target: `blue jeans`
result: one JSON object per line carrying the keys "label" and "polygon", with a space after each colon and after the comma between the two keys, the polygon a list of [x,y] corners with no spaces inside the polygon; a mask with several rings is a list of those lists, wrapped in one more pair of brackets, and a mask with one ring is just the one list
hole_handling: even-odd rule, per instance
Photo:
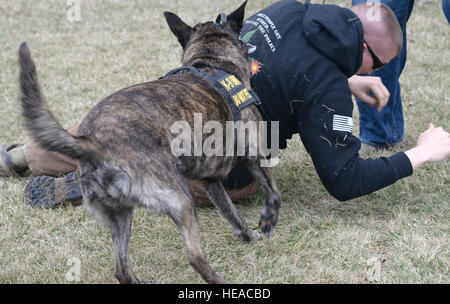
{"label": "blue jeans", "polygon": [[443,12],[446,17],[449,24],[450,24],[450,0],[442,0],[442,8]]}
{"label": "blue jeans", "polygon": [[[388,103],[380,113],[374,108],[369,107],[367,104],[357,99],[360,118],[360,138],[361,142],[377,147],[386,147],[398,143],[404,139],[404,125],[399,78],[405,65],[407,56],[406,33],[406,25],[413,8],[414,0],[381,0],[380,2],[389,6],[395,14],[402,28],[404,37],[402,50],[388,65],[380,70],[373,72],[370,76],[377,76],[381,78],[384,84],[390,93],[390,97]],[[368,2],[367,0],[352,0],[352,5]]]}

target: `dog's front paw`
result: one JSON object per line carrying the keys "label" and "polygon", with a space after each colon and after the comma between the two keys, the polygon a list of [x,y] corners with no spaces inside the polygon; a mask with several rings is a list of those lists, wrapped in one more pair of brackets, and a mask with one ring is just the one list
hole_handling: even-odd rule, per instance
{"label": "dog's front paw", "polygon": [[260,233],[258,231],[254,230],[248,230],[244,233],[242,233],[237,236],[242,240],[246,242],[256,242],[262,239],[262,237]]}
{"label": "dog's front paw", "polygon": [[254,230],[249,230],[249,237],[251,242],[256,242],[262,239],[262,236],[258,231]]}
{"label": "dog's front paw", "polygon": [[262,214],[261,213],[261,218],[259,222],[259,226],[267,238],[269,238],[273,230],[277,223],[279,214],[278,210],[275,208],[264,208]]}

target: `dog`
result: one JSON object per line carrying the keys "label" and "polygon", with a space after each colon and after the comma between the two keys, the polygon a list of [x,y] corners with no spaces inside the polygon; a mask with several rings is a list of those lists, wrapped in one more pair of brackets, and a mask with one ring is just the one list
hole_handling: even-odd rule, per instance
{"label": "dog", "polygon": [[[132,270],[129,258],[129,243],[133,211],[137,207],[152,208],[158,212],[168,214],[180,229],[191,265],[207,283],[223,283],[227,282],[212,269],[201,247],[195,205],[187,186],[186,179],[200,180],[212,202],[229,222],[236,235],[246,242],[261,240],[259,232],[250,229],[228,196],[221,182],[235,165],[245,165],[266,190],[267,198],[261,214],[260,227],[268,237],[277,222],[281,197],[269,168],[261,167],[258,162],[263,156],[249,156],[250,147],[247,143],[245,156],[175,156],[171,148],[171,141],[175,138],[170,129],[174,122],[182,120],[193,126],[193,113],[200,113],[209,120],[217,121],[224,125],[228,121],[233,120],[233,114],[224,96],[210,82],[188,70],[193,68],[208,77],[220,70],[232,75],[250,92],[250,73],[246,46],[239,38],[247,1],[229,15],[221,14],[215,22],[211,21],[191,27],[186,24],[174,13],[164,12],[166,21],[183,48],[182,65],[188,68],[153,81],[124,88],[100,101],[87,115],[79,126],[77,136],[73,136],[65,131],[50,111],[41,91],[36,69],[25,41],[20,47],[19,52],[21,104],[26,126],[34,140],[47,150],[61,153],[79,161],[80,181],[83,197],[83,204],[92,215],[108,227],[112,234],[116,261],[115,276],[120,283],[141,283]],[[256,104],[251,104],[239,111],[241,121],[262,121]]]}

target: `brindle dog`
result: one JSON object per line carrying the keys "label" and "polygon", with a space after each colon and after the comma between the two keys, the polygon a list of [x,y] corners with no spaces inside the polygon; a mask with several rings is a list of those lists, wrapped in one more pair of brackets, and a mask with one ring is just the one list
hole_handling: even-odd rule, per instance
{"label": "brindle dog", "polygon": [[[226,283],[210,266],[201,248],[195,205],[187,187],[186,178],[201,180],[211,200],[230,223],[235,233],[245,241],[255,241],[261,238],[258,232],[250,230],[245,221],[227,195],[221,182],[237,163],[245,164],[267,191],[267,200],[262,212],[260,224],[262,231],[268,235],[276,224],[281,197],[269,169],[260,167],[259,162],[263,156],[251,157],[221,156],[175,157],[171,150],[171,142],[175,136],[170,132],[173,122],[183,120],[193,126],[193,113],[202,113],[204,120],[214,120],[223,123],[234,119],[225,99],[209,82],[187,71],[157,80],[125,88],[104,99],[93,108],[79,126],[77,136],[73,136],[65,131],[51,113],[41,91],[35,66],[26,43],[22,43],[19,51],[21,98],[26,125],[34,139],[43,147],[79,160],[80,180],[85,207],[111,230],[115,249],[116,269],[115,276],[122,283],[140,283],[133,272],[129,261],[129,244],[132,216],[135,207],[149,207],[169,215],[180,229],[192,267],[209,283]],[[214,22],[201,23],[192,28],[173,13],[165,12],[165,16],[171,30],[176,35],[184,50],[182,57],[182,65],[197,67],[200,71],[210,74],[220,69],[234,75],[250,90],[250,77],[246,45],[237,39],[243,23],[245,3],[227,17],[227,21],[218,28]],[[253,104],[241,110],[241,118],[244,122],[262,120],[257,107]]]}

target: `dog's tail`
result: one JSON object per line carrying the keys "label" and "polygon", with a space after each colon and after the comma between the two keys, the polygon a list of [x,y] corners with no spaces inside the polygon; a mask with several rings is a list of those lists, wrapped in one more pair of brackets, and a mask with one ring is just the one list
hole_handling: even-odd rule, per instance
{"label": "dog's tail", "polygon": [[37,75],[36,69],[26,42],[21,44],[19,51],[20,77],[20,97],[22,105],[22,114],[25,120],[26,127],[30,132],[34,140],[47,150],[60,153],[74,159],[86,159],[95,160],[97,155],[95,147],[88,138],[73,136],[64,129],[49,110],[47,103],[41,91]]}

